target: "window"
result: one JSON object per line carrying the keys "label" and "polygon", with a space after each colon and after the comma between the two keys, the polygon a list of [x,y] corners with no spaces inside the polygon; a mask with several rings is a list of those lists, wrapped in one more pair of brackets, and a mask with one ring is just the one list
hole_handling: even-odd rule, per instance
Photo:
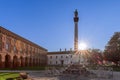
{"label": "window", "polygon": [[14,52],[16,52],[16,47],[14,45]]}
{"label": "window", "polygon": [[23,53],[23,51],[21,47],[20,49],[20,53]]}
{"label": "window", "polygon": [[68,58],[68,56],[65,57]]}
{"label": "window", "polygon": [[57,65],[57,60],[56,63]]}
{"label": "window", "polygon": [[4,49],[4,42],[2,42],[2,46]]}
{"label": "window", "polygon": [[56,56],[56,60],[57,58],[59,56]]}
{"label": "window", "polygon": [[18,50],[16,46],[14,46],[14,52],[17,53],[18,53]]}
{"label": "window", "polygon": [[6,46],[6,50],[10,49],[9,48],[9,44],[7,42],[5,48]]}

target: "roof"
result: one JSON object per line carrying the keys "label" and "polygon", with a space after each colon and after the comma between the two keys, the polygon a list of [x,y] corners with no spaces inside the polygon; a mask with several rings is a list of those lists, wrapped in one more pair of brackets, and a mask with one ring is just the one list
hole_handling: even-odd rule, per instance
{"label": "roof", "polygon": [[60,54],[73,54],[75,52],[73,51],[60,51],[56,52],[50,52],[46,53],[49,55]]}

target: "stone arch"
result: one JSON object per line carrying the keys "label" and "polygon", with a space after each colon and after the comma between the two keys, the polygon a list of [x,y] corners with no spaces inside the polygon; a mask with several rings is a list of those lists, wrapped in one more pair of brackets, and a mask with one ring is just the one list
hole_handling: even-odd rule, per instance
{"label": "stone arch", "polygon": [[38,66],[38,58],[36,58],[36,66]]}
{"label": "stone arch", "polygon": [[40,58],[38,58],[39,64],[40,67]]}
{"label": "stone arch", "polygon": [[2,59],[2,55],[0,53],[0,68],[4,67],[3,66]]}
{"label": "stone arch", "polygon": [[24,67],[24,59],[21,55],[20,57],[20,66],[23,67]]}
{"label": "stone arch", "polygon": [[33,66],[35,66],[35,58],[33,58]]}
{"label": "stone arch", "polygon": [[5,68],[10,68],[12,66],[11,63],[11,56],[7,54],[5,57]]}
{"label": "stone arch", "polygon": [[18,56],[17,58],[16,54],[14,57],[13,55],[13,68],[15,68],[19,66]]}
{"label": "stone arch", "polygon": [[37,66],[37,58],[35,58],[35,66]]}
{"label": "stone arch", "polygon": [[30,66],[34,65],[31,63],[33,63],[32,58],[31,56],[29,59],[29,66]]}
{"label": "stone arch", "polygon": [[25,57],[25,65],[27,68],[28,64],[28,57]]}

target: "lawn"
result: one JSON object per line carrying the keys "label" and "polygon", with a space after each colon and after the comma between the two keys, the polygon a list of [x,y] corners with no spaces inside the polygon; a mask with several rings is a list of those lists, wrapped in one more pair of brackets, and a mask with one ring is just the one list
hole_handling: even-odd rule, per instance
{"label": "lawn", "polygon": [[[14,71],[14,73],[10,73],[0,72],[0,80],[17,80],[15,79],[20,77],[20,74],[19,73],[15,73]],[[21,80],[22,80],[22,79],[21,78]]]}

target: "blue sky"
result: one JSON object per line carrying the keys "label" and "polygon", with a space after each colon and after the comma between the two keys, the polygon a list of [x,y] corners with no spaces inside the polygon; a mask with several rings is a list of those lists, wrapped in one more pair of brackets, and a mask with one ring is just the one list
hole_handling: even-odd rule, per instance
{"label": "blue sky", "polygon": [[115,32],[120,31],[120,0],[0,0],[0,25],[27,39],[45,48],[49,51],[57,51],[61,48],[62,50],[66,48],[68,50],[74,47],[74,24],[73,20],[74,14],[74,10],[77,9],[79,13],[79,19],[80,19],[78,24],[79,26],[79,42],[82,41],[86,42],[89,48],[98,48],[102,50],[104,50],[104,48],[107,43]]}

